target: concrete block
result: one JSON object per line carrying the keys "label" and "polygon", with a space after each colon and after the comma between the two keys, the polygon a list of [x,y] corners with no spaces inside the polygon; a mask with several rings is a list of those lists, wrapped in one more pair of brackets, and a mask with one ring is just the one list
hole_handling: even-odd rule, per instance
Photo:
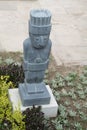
{"label": "concrete block", "polygon": [[[41,105],[42,109],[42,113],[43,111],[45,115],[45,117],[56,117],[57,116],[58,106],[58,105],[53,94],[52,93],[51,89],[50,89],[49,85],[46,85],[46,86],[51,97],[50,103],[45,105]],[[21,112],[22,112],[28,108],[32,108],[32,106],[30,106],[24,107],[22,104],[18,89],[19,88],[14,88],[16,89],[10,89],[8,90],[9,96],[9,98],[11,102],[13,107],[13,111],[18,110],[20,107]]]}

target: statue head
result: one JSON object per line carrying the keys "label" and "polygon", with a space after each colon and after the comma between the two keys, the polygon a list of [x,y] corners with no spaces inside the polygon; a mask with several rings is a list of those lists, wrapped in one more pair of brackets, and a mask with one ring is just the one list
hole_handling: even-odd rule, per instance
{"label": "statue head", "polygon": [[47,35],[41,35],[43,34],[39,35],[41,34],[37,35],[33,34],[30,33],[30,37],[32,44],[35,48],[42,48],[46,46],[48,42],[49,38],[49,35],[45,34]]}
{"label": "statue head", "polygon": [[51,15],[50,11],[46,10],[32,10],[30,13],[29,29],[29,33],[31,41],[33,46],[37,48],[42,48],[46,46],[48,42],[51,29]]}

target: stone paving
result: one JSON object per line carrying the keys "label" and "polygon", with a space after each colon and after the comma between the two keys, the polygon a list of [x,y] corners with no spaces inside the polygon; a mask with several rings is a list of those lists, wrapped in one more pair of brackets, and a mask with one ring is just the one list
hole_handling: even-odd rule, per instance
{"label": "stone paving", "polygon": [[87,65],[87,0],[36,0],[28,1],[30,0],[25,1],[22,0],[18,1],[0,1],[0,51],[22,51],[23,40],[27,37],[28,37],[28,25],[29,13],[31,9],[40,8],[46,8],[50,10],[52,14],[52,26],[51,39],[53,43],[52,48],[52,53],[57,63],[57,65],[67,65],[76,64],[83,65]]}

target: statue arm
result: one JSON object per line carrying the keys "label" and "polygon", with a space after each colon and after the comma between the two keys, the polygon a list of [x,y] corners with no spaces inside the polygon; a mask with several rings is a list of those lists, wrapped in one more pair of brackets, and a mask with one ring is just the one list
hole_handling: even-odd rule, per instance
{"label": "statue arm", "polygon": [[49,46],[48,44],[49,48],[48,55],[48,60],[51,52],[51,49],[52,43],[50,39],[49,41]]}
{"label": "statue arm", "polygon": [[26,39],[23,44],[23,47],[24,59],[25,60],[27,61],[28,57],[27,58],[28,54],[27,55],[28,51],[28,44],[27,39]]}
{"label": "statue arm", "polygon": [[47,69],[48,68],[49,60],[49,59],[43,63],[30,63],[24,60],[24,70],[27,71],[43,71]]}
{"label": "statue arm", "polygon": [[51,52],[51,48],[52,44],[51,40],[49,40],[50,50]]}

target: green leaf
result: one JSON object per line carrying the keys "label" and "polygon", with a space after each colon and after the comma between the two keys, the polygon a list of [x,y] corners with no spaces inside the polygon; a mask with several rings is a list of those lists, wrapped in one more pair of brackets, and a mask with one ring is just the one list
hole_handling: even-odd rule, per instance
{"label": "green leaf", "polygon": [[11,58],[7,58],[9,59],[5,59],[4,62],[8,65],[13,63],[15,61]]}
{"label": "green leaf", "polygon": [[75,128],[77,128],[77,130],[82,130],[82,127],[80,123],[78,122],[75,123]]}
{"label": "green leaf", "polygon": [[87,85],[87,79],[82,82],[83,85]]}
{"label": "green leaf", "polygon": [[84,69],[83,73],[86,78],[87,76],[87,69]]}
{"label": "green leaf", "polygon": [[1,56],[0,59],[0,64],[4,63],[3,62]]}
{"label": "green leaf", "polygon": [[76,116],[76,112],[71,110],[69,110],[69,116],[74,117]]}
{"label": "green leaf", "polygon": [[56,130],[63,130],[63,128],[62,124],[58,124],[57,126],[56,124]]}
{"label": "green leaf", "polygon": [[77,83],[77,89],[82,90],[83,88],[82,84],[81,83]]}
{"label": "green leaf", "polygon": [[69,101],[65,101],[64,103],[67,107],[68,105],[69,107],[70,103]]}

